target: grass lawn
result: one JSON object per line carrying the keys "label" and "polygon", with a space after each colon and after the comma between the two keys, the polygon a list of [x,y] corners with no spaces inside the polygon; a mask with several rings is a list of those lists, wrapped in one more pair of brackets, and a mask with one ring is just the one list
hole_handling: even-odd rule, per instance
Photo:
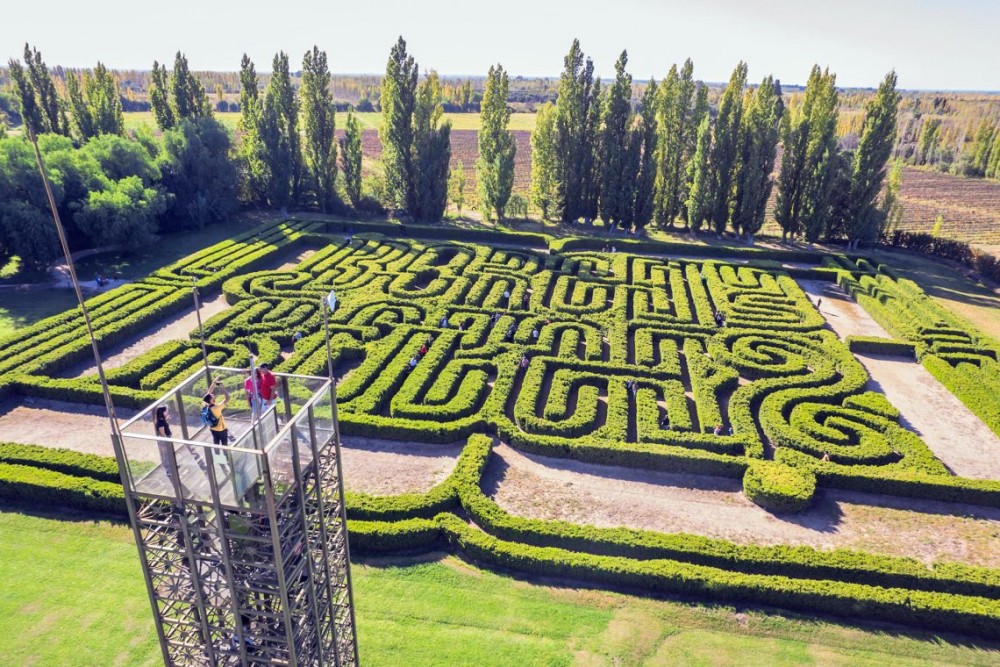
{"label": "grass lawn", "polygon": [[[958,640],[953,643],[926,635],[901,633],[897,629],[871,630],[765,612],[649,599],[592,590],[536,585],[476,568],[450,555],[401,560],[367,560],[355,565],[354,576],[362,664],[368,667],[407,665],[479,665],[483,667],[535,665],[738,665],[742,666],[830,665],[885,667],[891,665],[996,665],[1000,659],[1000,647]],[[46,515],[25,515],[8,506],[0,508],[0,650],[5,665],[159,665],[160,656],[130,530],[122,525],[71,515],[65,521]]]}
{"label": "grass lawn", "polygon": [[75,306],[77,302],[74,292],[69,289],[51,289],[47,288],[27,291],[17,290],[8,290],[0,291],[0,337],[6,336],[18,329],[50,316],[55,315]]}

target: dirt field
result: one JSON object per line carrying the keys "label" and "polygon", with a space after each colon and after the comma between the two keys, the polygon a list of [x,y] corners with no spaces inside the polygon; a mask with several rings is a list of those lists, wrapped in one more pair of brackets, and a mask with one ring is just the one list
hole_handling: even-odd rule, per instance
{"label": "dirt field", "polygon": [[452,471],[464,443],[447,445],[403,442],[344,436],[342,446],[342,464],[346,488],[352,491],[378,495],[392,495],[410,492],[426,492],[446,478]]}
{"label": "dirt field", "polygon": [[910,556],[928,563],[939,560],[1000,567],[1000,509],[881,497],[847,492],[822,492],[810,511],[791,517],[778,517],[763,510],[742,496],[739,480],[611,467],[523,454],[505,445],[499,445],[484,477],[484,491],[510,512],[523,517],[563,520],[602,527],[622,526],[666,532],[684,532],[731,540],[743,544],[778,544],[807,545],[822,549],[845,548],[862,549],[889,555]]}
{"label": "dirt field", "polygon": [[[0,405],[0,441],[67,448],[82,452],[109,456],[113,455],[110,433],[110,427],[104,406],[94,406],[41,399],[23,398],[16,401],[7,401]],[[116,408],[119,421],[135,416],[136,411],[123,408]]]}

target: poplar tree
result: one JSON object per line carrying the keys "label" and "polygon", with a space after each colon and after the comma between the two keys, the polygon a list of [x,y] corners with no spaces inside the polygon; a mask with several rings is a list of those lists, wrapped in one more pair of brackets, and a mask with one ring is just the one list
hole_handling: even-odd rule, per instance
{"label": "poplar tree", "polygon": [[437,221],[441,219],[447,206],[450,154],[450,122],[441,122],[443,112],[440,80],[436,72],[432,70],[424,81],[417,86],[413,116],[413,143],[412,147],[414,178],[414,202],[408,212],[412,218],[418,221]]}
{"label": "poplar tree", "polygon": [[601,79],[596,79],[590,88],[585,109],[585,125],[581,134],[582,142],[580,147],[581,199],[580,215],[587,224],[598,217],[600,193],[600,166],[599,155],[600,143],[599,130],[601,121],[602,101]]}
{"label": "poplar tree", "polygon": [[415,207],[414,174],[412,154],[413,138],[413,120],[418,72],[417,65],[412,57],[407,54],[405,41],[401,36],[391,50],[381,88],[381,104],[383,119],[379,134],[383,148],[382,157],[386,186],[386,194],[389,205],[410,211]]}
{"label": "poplar tree", "polygon": [[749,241],[760,230],[764,223],[766,207],[773,185],[772,174],[776,157],[780,123],[784,108],[780,84],[768,75],[753,93],[748,92],[740,135],[739,159],[740,165],[736,180],[735,201],[732,219],[734,231],[740,237],[746,237]]}
{"label": "poplar tree", "polygon": [[530,136],[531,150],[531,177],[530,194],[532,203],[541,210],[543,220],[547,220],[559,215],[560,208],[558,194],[560,190],[558,183],[559,162],[557,153],[556,134],[556,107],[550,103],[546,103],[537,109],[535,127]]}
{"label": "poplar tree", "polygon": [[510,111],[508,104],[509,76],[499,64],[489,70],[481,103],[481,125],[478,135],[479,155],[476,164],[477,177],[480,194],[480,208],[487,219],[502,220],[506,206],[513,188],[516,145],[513,136],[508,130]]}
{"label": "poplar tree", "polygon": [[161,65],[155,60],[151,74],[149,95],[151,108],[158,127],[162,130],[168,130],[176,125],[176,117],[170,103],[170,97],[168,76],[165,64]]}
{"label": "poplar tree", "polygon": [[783,240],[803,232],[810,243],[815,242],[824,233],[831,209],[830,200],[835,173],[837,146],[835,137],[838,98],[835,86],[835,75],[821,69],[817,65],[812,68],[802,103],[792,110],[788,122],[783,125],[782,141],[784,148],[778,183],[778,192],[775,216],[783,231]]}
{"label": "poplar tree", "polygon": [[574,39],[570,50],[564,58],[564,69],[560,77],[555,120],[555,151],[557,168],[555,181],[557,190],[556,200],[560,202],[561,215],[563,222],[572,222],[582,217],[591,219],[596,215],[598,193],[595,169],[595,137],[600,118],[600,83],[594,81],[594,69],[592,61],[584,56],[578,40]]}
{"label": "poplar tree", "polygon": [[84,76],[84,89],[93,129],[93,136],[105,134],[111,134],[124,135],[125,130],[122,104],[117,82],[114,75],[99,61],[95,68],[93,76]]}
{"label": "poplar tree", "polygon": [[656,154],[657,144],[657,121],[656,117],[658,90],[655,80],[651,79],[641,99],[639,110],[639,123],[636,129],[636,139],[640,144],[638,149],[632,219],[636,229],[642,229],[652,220],[654,209],[654,191],[657,168]]}
{"label": "poplar tree", "polygon": [[734,70],[720,101],[719,111],[715,126],[714,140],[710,160],[710,179],[709,194],[711,203],[709,215],[715,232],[721,235],[725,229],[731,216],[734,197],[734,180],[738,165],[738,154],[740,130],[743,110],[743,90],[746,84],[747,66],[742,60]]}
{"label": "poplar tree", "polygon": [[[95,135],[93,120],[78,77],[70,73],[66,78],[67,97],[77,135],[82,142]],[[84,74],[85,80],[88,75]]]}
{"label": "poplar tree", "polygon": [[709,212],[710,202],[709,182],[711,177],[709,161],[711,146],[711,128],[709,116],[705,115],[698,128],[695,153],[688,165],[689,177],[691,187],[686,205],[688,216],[688,227],[692,233],[699,231]]}
{"label": "poplar tree", "polygon": [[693,62],[688,58],[678,73],[676,65],[672,66],[662,91],[658,121],[659,173],[657,187],[657,220],[660,225],[672,226],[673,222],[680,213],[686,196],[686,182],[685,165],[692,152],[698,125],[695,121],[693,103],[696,87],[693,77]]}
{"label": "poplar tree", "polygon": [[623,50],[615,64],[615,81],[610,87],[604,102],[601,137],[600,192],[600,215],[603,221],[613,227],[631,218],[633,205],[629,164],[629,142],[632,117],[631,100],[632,77],[625,70],[627,63],[627,52]]}
{"label": "poplar tree", "polygon": [[271,206],[283,209],[298,202],[301,173],[301,142],[297,124],[299,105],[292,88],[288,68],[288,55],[280,51],[273,59],[271,78],[264,92],[258,124],[262,158],[267,167],[266,196]]}
{"label": "poplar tree", "polygon": [[336,202],[337,145],[335,138],[335,108],[330,84],[331,79],[326,52],[315,47],[305,53],[303,60],[301,93],[305,140],[305,158],[310,177],[321,212],[326,213]]}
{"label": "poplar tree", "polygon": [[357,208],[361,202],[362,182],[362,133],[359,122],[353,113],[348,112],[345,127],[345,134],[340,140],[340,156],[345,188],[352,205]]}
{"label": "poplar tree", "polygon": [[18,60],[12,59],[9,62],[9,74],[15,94],[19,103],[22,120],[28,130],[36,135],[44,131],[45,123],[42,112],[36,99],[34,87],[31,82],[29,77]]}
{"label": "poplar tree", "polygon": [[255,66],[248,55],[244,53],[241,60],[240,79],[240,117],[237,126],[241,140],[238,152],[242,197],[244,201],[252,203],[268,200],[269,169],[265,158],[265,148],[262,141],[262,110],[258,76],[255,70]]}
{"label": "poplar tree", "polygon": [[186,56],[178,50],[175,56],[173,75],[170,80],[170,86],[173,110],[177,121],[211,115],[210,104],[204,86],[190,71]]}
{"label": "poplar tree", "polygon": [[875,202],[885,179],[887,162],[891,156],[896,139],[898,105],[901,97],[896,89],[897,77],[895,71],[890,71],[881,83],[875,96],[866,103],[865,117],[851,172],[850,203],[847,219],[848,250],[856,250],[860,242],[871,243],[877,241],[885,226],[885,217]]}
{"label": "poplar tree", "polygon": [[69,129],[65,117],[61,115],[59,99],[54,82],[39,51],[31,47],[26,43],[24,49],[24,58],[40,112],[41,126],[41,132],[69,135]]}

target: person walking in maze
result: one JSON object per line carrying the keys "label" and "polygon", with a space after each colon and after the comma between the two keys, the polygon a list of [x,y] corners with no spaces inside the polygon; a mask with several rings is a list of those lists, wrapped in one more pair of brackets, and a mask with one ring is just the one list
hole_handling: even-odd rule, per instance
{"label": "person walking in maze", "polygon": [[261,406],[262,412],[268,410],[275,405],[278,397],[277,380],[271,371],[267,362],[260,364],[260,377],[258,387],[262,405]]}
{"label": "person walking in maze", "polygon": [[[175,478],[176,474],[175,467],[175,460],[170,443],[164,440],[158,440],[157,443],[162,463],[167,476],[172,482]],[[157,438],[172,438],[170,426],[168,422],[168,408],[165,406],[156,407],[154,423],[155,434]]]}
{"label": "person walking in maze", "polygon": [[534,342],[537,342],[539,337],[539,331],[537,327],[534,327],[531,334]]}
{"label": "person walking in maze", "polygon": [[223,384],[221,388],[223,396],[220,402],[215,400],[215,389],[219,385],[217,379],[211,385],[203,398],[202,421],[209,427],[214,445],[226,445],[230,439],[236,439],[229,434],[223,413],[229,402],[231,396]]}
{"label": "person walking in maze", "polygon": [[521,370],[526,370],[529,364],[529,359],[526,355],[522,354],[519,364]]}
{"label": "person walking in maze", "polygon": [[418,364],[418,358],[415,354],[415,356],[413,356],[409,362],[408,367],[408,372],[412,372]]}
{"label": "person walking in maze", "polygon": [[505,337],[506,342],[512,341],[514,336],[516,332],[516,324],[511,324],[508,328]]}
{"label": "person walking in maze", "polygon": [[449,327],[449,323],[448,318],[446,313],[441,319],[440,322],[440,327],[445,329]]}
{"label": "person walking in maze", "polygon": [[660,419],[659,424],[660,429],[669,430],[671,429],[670,423],[669,414],[664,414],[664,416]]}
{"label": "person walking in maze", "polygon": [[822,299],[821,297],[818,297],[816,306],[817,310],[820,310],[821,309]]}
{"label": "person walking in maze", "polygon": [[420,357],[422,357],[426,355],[428,350],[427,344],[425,343],[420,346],[419,353]]}
{"label": "person walking in maze", "polygon": [[527,290],[525,290],[522,297],[522,310],[528,310],[530,305],[530,296]]}

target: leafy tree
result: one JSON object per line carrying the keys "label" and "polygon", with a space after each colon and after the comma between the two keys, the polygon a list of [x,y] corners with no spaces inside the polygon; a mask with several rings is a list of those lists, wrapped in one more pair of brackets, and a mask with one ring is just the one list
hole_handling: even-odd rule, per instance
{"label": "leafy tree", "polygon": [[882,214],[886,222],[886,231],[891,232],[898,229],[903,217],[903,206],[899,197],[903,181],[902,160],[897,158],[893,161],[887,177],[885,190],[882,202]]}
{"label": "leafy tree", "polygon": [[773,185],[772,174],[776,157],[780,123],[784,108],[780,84],[768,75],[753,94],[748,91],[740,134],[739,168],[736,178],[735,202],[733,213],[733,226],[737,236],[750,238],[760,230],[764,223],[766,207]]}
{"label": "leafy tree", "polygon": [[858,147],[855,153],[851,179],[851,207],[849,211],[847,232],[850,249],[856,249],[860,242],[873,243],[880,237],[886,222],[876,201],[886,175],[886,167],[896,141],[897,111],[901,96],[896,89],[897,77],[895,71],[890,71],[880,85],[876,95],[866,103],[866,112]]}
{"label": "leafy tree", "polygon": [[413,116],[413,144],[412,148],[414,179],[414,199],[408,213],[415,221],[440,221],[447,206],[450,153],[450,122],[441,123],[443,112],[440,79],[434,70],[417,86]]}
{"label": "leafy tree", "polygon": [[312,50],[306,52],[303,61],[301,92],[305,138],[305,158],[315,193],[322,212],[326,212],[336,203],[337,144],[335,140],[335,108],[330,83],[331,77],[327,62],[327,53],[314,46]]}
{"label": "leafy tree", "polygon": [[260,124],[264,159],[268,167],[268,200],[271,205],[283,209],[298,202],[302,170],[302,159],[301,140],[298,128],[299,104],[291,83],[287,53],[280,52],[274,56],[271,79],[265,91]]}
{"label": "leafy tree", "polygon": [[615,64],[615,80],[609,89],[604,102],[601,136],[600,191],[600,217],[613,227],[631,218],[633,207],[633,194],[631,186],[635,181],[627,169],[629,158],[629,135],[632,118],[631,100],[632,88],[632,78],[625,70],[627,63],[627,52],[623,50]]}
{"label": "leafy tree", "polygon": [[711,176],[709,172],[710,167],[709,162],[711,146],[711,127],[709,118],[707,114],[701,121],[698,130],[695,153],[688,165],[691,186],[686,206],[688,214],[688,226],[692,233],[699,231],[709,212],[710,203],[709,180]]}
{"label": "leafy tree", "polygon": [[661,90],[657,120],[659,150],[656,200],[657,204],[656,217],[658,224],[671,226],[683,207],[687,191],[684,165],[691,157],[698,125],[695,121],[695,110],[692,105],[697,87],[693,79],[693,62],[688,58],[678,73],[676,65],[672,66]]}
{"label": "leafy tree", "polygon": [[341,166],[344,179],[345,188],[352,205],[357,209],[362,197],[362,133],[359,122],[354,114],[349,112],[346,120],[344,137],[340,139],[340,152]]}
{"label": "leafy tree", "polygon": [[382,159],[385,177],[386,193],[389,205],[408,210],[415,208],[415,176],[412,151],[413,145],[413,119],[416,97],[418,69],[413,57],[407,54],[405,41],[400,37],[391,50],[382,84],[380,100],[383,118],[379,133],[383,148]]}
{"label": "leafy tree", "polygon": [[207,94],[202,84],[190,71],[186,56],[178,51],[175,56],[173,75],[170,80],[172,103],[174,114],[178,120],[207,116],[211,115],[211,109]]}
{"label": "leafy tree", "polygon": [[27,130],[37,135],[45,131],[46,123],[41,109],[37,101],[34,87],[19,61],[12,58],[9,62],[9,74],[20,109],[20,114]]}
{"label": "leafy tree", "polygon": [[7,254],[19,256],[25,265],[34,268],[42,268],[58,254],[59,246],[57,235],[50,216],[41,209],[23,200],[0,201],[0,246]]}
{"label": "leafy tree", "polygon": [[480,208],[486,219],[501,220],[513,188],[516,146],[513,136],[508,130],[510,110],[507,104],[509,84],[508,73],[499,64],[489,70],[481,103],[481,127],[478,133],[479,155],[476,164],[476,168],[480,194]]}
{"label": "leafy tree", "polygon": [[557,215],[560,207],[558,196],[560,189],[558,185],[558,171],[559,167],[556,142],[556,107],[550,103],[546,103],[537,110],[535,127],[531,134],[531,201],[541,210],[543,219],[547,220]]}
{"label": "leafy tree", "polygon": [[240,142],[237,152],[241,199],[251,204],[268,200],[268,186],[270,182],[270,171],[262,138],[262,111],[258,78],[254,64],[247,54],[243,54],[241,61],[240,78],[240,109],[241,115],[237,125]]}
{"label": "leafy tree", "polygon": [[94,137],[80,148],[83,153],[91,156],[96,160],[105,176],[112,181],[119,181],[132,177],[138,177],[146,188],[159,182],[161,178],[160,169],[153,157],[141,143],[113,134],[106,134]]}
{"label": "leafy tree", "polygon": [[595,171],[595,141],[600,119],[600,83],[594,81],[594,68],[591,60],[585,58],[576,38],[564,60],[564,69],[560,78],[555,124],[556,188],[563,222],[572,222],[580,218],[593,219],[597,213],[598,181]]}
{"label": "leafy tree", "polygon": [[162,130],[168,130],[176,124],[177,119],[170,103],[170,94],[169,81],[166,66],[154,61],[153,67],[150,78],[149,93],[151,108],[158,127]]}
{"label": "leafy tree", "polygon": [[69,131],[65,116],[61,114],[60,103],[54,82],[39,51],[31,47],[26,43],[24,49],[24,60],[36,97],[41,119],[40,133],[52,133],[68,135]]}
{"label": "leafy tree", "polygon": [[835,75],[820,69],[818,65],[812,69],[801,105],[793,109],[783,129],[784,152],[778,182],[778,194],[775,216],[783,231],[783,240],[804,231],[807,240],[811,243],[823,236],[831,211],[830,200],[835,173],[837,108],[838,100],[835,84]]}
{"label": "leafy tree", "polygon": [[916,164],[920,165],[931,164],[937,161],[940,148],[941,134],[941,128],[942,126],[940,118],[925,118],[922,124],[916,155]]}
{"label": "leafy tree", "polygon": [[82,83],[72,73],[66,76],[67,94],[77,136],[83,141],[102,134],[124,135],[124,116],[117,81],[102,63],[98,62],[93,75],[84,72]]}
{"label": "leafy tree", "polygon": [[635,135],[637,158],[632,219],[633,223],[637,229],[642,229],[651,221],[654,213],[654,192],[657,169],[656,157],[658,128],[656,114],[658,103],[658,88],[656,82],[651,79],[641,99],[638,116],[640,121],[635,131]]}
{"label": "leafy tree", "polygon": [[989,163],[985,171],[985,176],[988,178],[1000,178],[1000,127],[995,133],[994,142],[991,149]]}
{"label": "leafy tree", "polygon": [[466,181],[464,166],[462,161],[458,161],[455,168],[451,172],[448,185],[450,199],[455,206],[460,216],[465,200],[464,192]]}
{"label": "leafy tree", "polygon": [[711,199],[710,218],[716,233],[721,234],[725,229],[731,216],[734,203],[734,180],[738,168],[740,131],[742,120],[743,106],[742,102],[743,90],[746,86],[747,66],[742,60],[734,70],[720,101],[718,116],[716,120],[714,140],[710,160],[710,170],[711,176],[709,190]]}
{"label": "leafy tree", "polygon": [[76,214],[75,219],[78,226],[96,245],[124,245],[131,248],[137,248],[150,243],[157,229],[157,219],[166,209],[166,197],[155,187],[146,187],[138,176],[130,176],[118,181],[113,182],[108,189],[91,192]]}
{"label": "leafy tree", "polygon": [[159,159],[163,176],[162,183],[164,190],[172,196],[166,219],[168,229],[198,229],[206,224],[227,219],[237,208],[236,190],[237,176],[233,162],[229,159],[230,137],[225,127],[212,116],[181,120],[176,127],[163,132],[163,151]]}

